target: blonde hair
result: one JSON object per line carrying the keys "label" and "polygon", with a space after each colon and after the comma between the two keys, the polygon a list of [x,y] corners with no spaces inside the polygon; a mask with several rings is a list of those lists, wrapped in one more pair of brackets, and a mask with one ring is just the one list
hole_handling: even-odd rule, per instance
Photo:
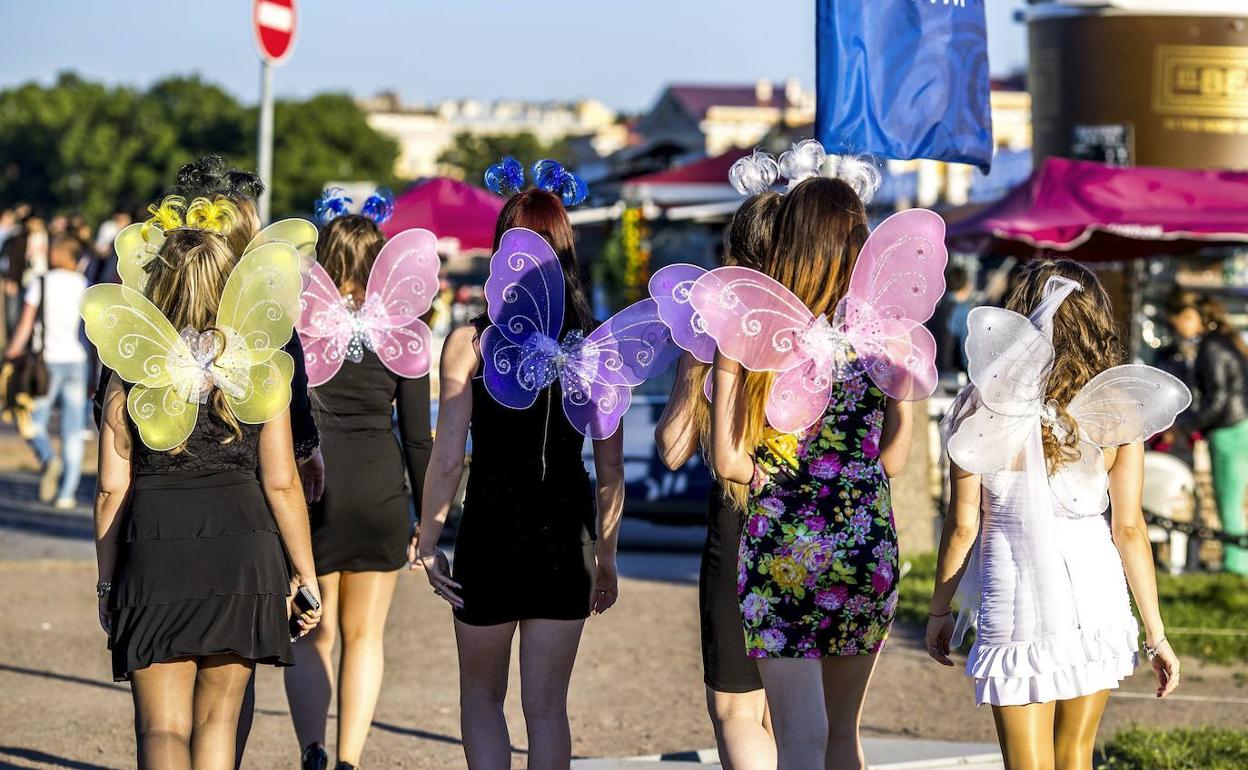
{"label": "blonde hair", "polygon": [[[782,197],[775,214],[773,239],[759,269],[789,289],[817,316],[829,312],[845,293],[855,262],[868,234],[865,206],[852,187],[838,178],[813,177],[801,181]],[[774,378],[774,373],[746,371],[743,396],[745,418],[740,434],[732,438],[752,448],[761,443],[766,425],[765,406]],[[738,508],[745,510],[749,495],[748,485],[727,483],[726,493]]]}
{"label": "blonde hair", "polygon": [[1029,262],[1019,272],[1018,281],[1007,298],[1005,307],[1023,315],[1030,314],[1043,299],[1045,283],[1052,277],[1061,277],[1077,282],[1083,290],[1070,293],[1052,318],[1054,358],[1045,398],[1055,405],[1059,418],[1067,428],[1060,436],[1047,425],[1042,428],[1044,454],[1050,475],[1079,456],[1077,423],[1066,410],[1071,399],[1099,372],[1123,362],[1125,356],[1120,341],[1120,330],[1112,311],[1112,303],[1107,291],[1092,270],[1071,260],[1045,260]]}
{"label": "blonde hair", "polygon": [[[226,339],[214,326],[221,296],[238,257],[228,243],[228,235],[239,220],[238,210],[229,200],[221,196],[194,199],[188,204],[180,196],[170,196],[148,208],[152,215],[145,226],[159,225],[167,235],[156,258],[149,261],[145,267],[149,277],[146,286],[146,295],[178,332],[189,327],[199,332],[213,331],[220,350]],[[230,429],[231,435],[226,442],[242,437],[241,428],[219,389],[213,389],[209,404],[215,416]],[[173,452],[180,452],[184,447],[177,447]]]}

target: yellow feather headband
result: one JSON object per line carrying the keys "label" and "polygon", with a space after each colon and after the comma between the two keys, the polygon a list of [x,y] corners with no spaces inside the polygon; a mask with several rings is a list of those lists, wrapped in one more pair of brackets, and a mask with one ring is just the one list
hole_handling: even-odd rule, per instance
{"label": "yellow feather headband", "polygon": [[171,195],[164,198],[159,204],[149,204],[148,211],[151,215],[144,225],[142,233],[145,238],[151,226],[157,227],[166,234],[178,229],[202,230],[222,235],[226,234],[241,215],[234,204],[224,197],[213,199],[198,197],[192,200],[188,206],[185,197]]}

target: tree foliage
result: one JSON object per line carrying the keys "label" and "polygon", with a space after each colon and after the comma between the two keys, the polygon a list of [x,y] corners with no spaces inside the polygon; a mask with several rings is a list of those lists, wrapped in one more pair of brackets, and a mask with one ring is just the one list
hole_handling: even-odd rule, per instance
{"label": "tree foliage", "polygon": [[479,185],[487,168],[509,154],[516,158],[525,166],[526,174],[535,161],[545,158],[551,158],[562,161],[567,153],[566,142],[543,143],[533,134],[527,131],[513,134],[499,135],[485,135],[462,132],[455,136],[452,145],[439,156],[438,161],[457,170],[463,179]]}
{"label": "tree foliage", "polygon": [[[0,91],[0,207],[23,200],[44,211],[79,211],[97,221],[119,208],[136,209],[159,197],[170,185],[179,166],[205,154],[217,153],[241,168],[255,167],[257,108],[243,105],[226,92],[193,76],[162,79],[145,91],[100,85],[66,72],[50,88],[32,83]],[[347,95],[320,95],[305,101],[280,101],[276,104],[272,209],[275,214],[306,212],[326,181],[368,181],[391,185],[398,145],[368,126],[364,115]]]}

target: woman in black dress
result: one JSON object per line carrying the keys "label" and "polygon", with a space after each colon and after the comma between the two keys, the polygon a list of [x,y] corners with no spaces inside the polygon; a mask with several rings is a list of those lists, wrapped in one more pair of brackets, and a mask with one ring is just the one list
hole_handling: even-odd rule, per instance
{"label": "woman in black dress", "polygon": [[[716,736],[721,761],[726,770],[775,769],[776,753],[763,685],[756,662],[747,656],[738,592],[738,552],[742,528],[742,516],[715,481],[708,500],[708,528],[701,561],[699,584],[702,653],[708,710]],[[664,463],[673,471],[688,461],[709,439],[709,403],[704,394],[704,382],[710,368],[687,353],[680,360],[673,392],[655,430],[655,440]],[[781,198],[777,192],[766,192],[749,197],[736,211],[726,235],[724,262],[756,269],[771,246],[773,226]]]}
{"label": "woman in black dress", "polygon": [[[501,406],[487,393],[481,377],[480,336],[488,321],[481,319],[450,334],[442,353],[438,424],[430,470],[426,477],[419,537],[413,541],[413,567],[422,566],[435,590],[453,606],[460,664],[461,726],[467,763],[472,770],[510,768],[510,741],[503,710],[513,638],[519,629],[522,696],[528,739],[528,767],[538,770],[569,767],[571,743],[566,707],[570,677],[585,618],[609,608],[617,598],[616,540],[623,499],[622,432],[593,443],[597,488],[589,479],[582,457],[584,440],[563,415],[557,381],[529,409],[515,410]],[[500,213],[495,235],[495,249],[506,230],[523,226],[544,236],[560,258],[567,292],[564,329],[590,330],[593,323],[579,278],[571,226],[558,196],[532,188],[511,198]],[[464,508],[457,537],[453,575],[437,545],[464,467],[465,443],[470,431],[473,453]]]}
{"label": "woman in black dress", "polygon": [[[311,507],[312,540],[318,578],[324,598],[322,625],[295,652],[297,666],[285,672],[286,689],[304,766],[318,770],[328,764],[324,744],[327,718],[335,679],[331,655],[336,639],[341,638],[342,648],[337,678],[338,694],[336,751],[339,769],[358,766],[379,694],[383,675],[383,633],[399,570],[407,561],[407,547],[412,531],[408,482],[417,490],[423,481],[431,447],[429,378],[404,378],[387,369],[375,353],[365,348],[358,363],[347,358],[333,377],[312,390],[326,472],[323,495]],[[327,222],[318,243],[318,260],[343,297],[360,307],[373,264],[385,240],[373,219],[350,213]],[[400,441],[396,442],[391,419],[397,405]]]}
{"label": "woman in black dress", "polygon": [[[230,768],[235,763],[235,734],[243,695],[255,663],[292,664],[288,622],[291,581],[318,595],[305,508],[293,454],[288,407],[267,423],[255,425],[239,422],[216,390],[210,392],[187,439],[170,451],[155,451],[141,441],[125,404],[129,387],[113,376],[105,393],[95,514],[101,624],[109,635],[115,679],[130,679],[134,701],[139,768]],[[237,259],[219,232],[181,228],[170,231],[158,259],[151,260],[146,294],[176,329],[208,330],[214,324],[222,288]],[[305,630],[315,625],[319,613],[305,613],[301,622]]]}

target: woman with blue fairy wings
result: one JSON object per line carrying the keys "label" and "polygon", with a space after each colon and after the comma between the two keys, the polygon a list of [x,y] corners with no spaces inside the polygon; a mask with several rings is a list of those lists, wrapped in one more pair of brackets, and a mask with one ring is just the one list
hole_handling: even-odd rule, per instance
{"label": "woman with blue fairy wings", "polygon": [[[569,681],[585,618],[607,610],[617,601],[616,536],[623,503],[622,435],[619,425],[634,385],[677,356],[652,301],[643,301],[596,327],[582,286],[566,207],[584,198],[584,183],[549,160],[535,165],[537,187],[520,191],[508,200],[498,218],[488,294],[489,314],[450,334],[442,352],[438,425],[423,494],[420,531],[412,546],[413,566],[423,568],[435,592],[453,606],[460,663],[461,723],[469,768],[509,767],[510,741],[502,709],[514,635],[521,638],[520,666],[531,767],[568,767],[572,747],[565,705]],[[437,544],[462,474],[469,434],[474,450],[457,538],[453,573]],[[498,193],[523,187],[523,169],[509,158],[487,173],[487,184]],[[582,456],[586,436],[592,439],[596,479],[591,484]]]}

